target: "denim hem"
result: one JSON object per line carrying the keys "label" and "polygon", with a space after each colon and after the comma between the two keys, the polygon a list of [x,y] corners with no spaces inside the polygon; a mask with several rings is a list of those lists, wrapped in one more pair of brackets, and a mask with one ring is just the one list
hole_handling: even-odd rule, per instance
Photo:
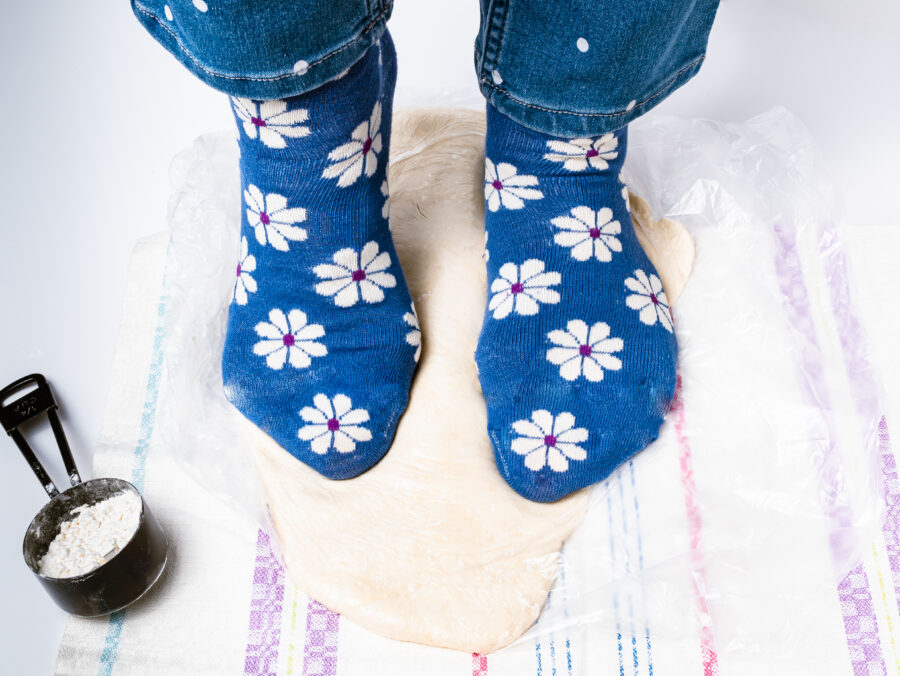
{"label": "denim hem", "polygon": [[692,61],[678,70],[660,87],[654,92],[630,103],[625,109],[608,112],[580,112],[544,107],[518,97],[490,79],[483,67],[479,74],[480,88],[487,101],[503,114],[526,127],[539,132],[564,138],[601,135],[620,129],[658,104],[697,73],[705,59],[705,55]]}
{"label": "denim hem", "polygon": [[482,25],[479,30],[479,38],[481,45],[476,44],[476,66],[480,74],[493,69],[498,57],[506,23],[506,16],[509,0],[490,0],[489,5],[482,19]]}
{"label": "denim hem", "polygon": [[391,13],[392,4],[388,2],[349,40],[308,64],[307,69],[302,73],[290,71],[268,76],[260,76],[219,72],[203,64],[161,17],[149,8],[133,0],[131,4],[136,16],[148,32],[191,72],[202,81],[217,90],[231,96],[263,100],[275,99],[298,95],[312,90],[336,78],[359,60],[384,32],[387,20]]}

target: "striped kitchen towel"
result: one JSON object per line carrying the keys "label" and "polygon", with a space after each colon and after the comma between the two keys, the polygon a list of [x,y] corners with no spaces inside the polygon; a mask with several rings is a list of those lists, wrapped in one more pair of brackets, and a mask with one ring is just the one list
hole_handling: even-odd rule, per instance
{"label": "striped kitchen towel", "polygon": [[[815,168],[802,127],[781,110],[737,126],[659,119],[632,134],[631,178],[659,213],[684,222],[697,240],[698,256],[693,276],[676,309],[682,358],[676,402],[658,441],[592,490],[588,517],[565,546],[558,579],[537,625],[513,645],[492,655],[466,654],[388,640],[350,623],[296,589],[286,577],[267,534],[195,483],[162,447],[155,432],[167,338],[166,269],[174,264],[165,234],[140,242],[133,255],[103,430],[95,453],[94,476],[121,476],[138,485],[168,532],[171,550],[167,572],[154,589],[134,606],[103,619],[69,619],[59,650],[56,674],[196,674],[392,676],[417,675],[549,675],[899,674],[900,570],[897,470],[879,387],[858,314],[840,232],[824,215],[809,187]],[[883,496],[887,519],[878,521]]]}

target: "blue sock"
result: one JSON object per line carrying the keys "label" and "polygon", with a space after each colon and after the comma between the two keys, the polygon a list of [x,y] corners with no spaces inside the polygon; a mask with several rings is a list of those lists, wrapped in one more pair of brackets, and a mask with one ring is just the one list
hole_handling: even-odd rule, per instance
{"label": "blue sock", "polygon": [[232,100],[240,137],[243,206],[240,256],[229,317],[222,367],[226,395],[238,410],[290,453],[327,477],[338,479],[354,477],[372,467],[389,449],[399,417],[405,409],[419,348],[408,341],[412,303],[385,218],[386,178],[396,60],[391,39],[386,33],[357,64],[339,78],[309,93],[279,101]]}
{"label": "blue sock", "polygon": [[635,237],[627,204],[627,190],[620,178],[627,142],[626,129],[595,138],[564,140],[529,130],[488,106],[485,184],[489,301],[476,354],[497,466],[511,487],[526,498],[547,503],[607,477],[616,467],[655,439],[675,390],[677,347],[668,303],[657,274]]}

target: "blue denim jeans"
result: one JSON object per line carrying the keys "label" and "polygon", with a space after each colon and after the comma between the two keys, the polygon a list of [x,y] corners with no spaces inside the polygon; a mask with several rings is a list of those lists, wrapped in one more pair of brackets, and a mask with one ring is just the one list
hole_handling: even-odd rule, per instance
{"label": "blue denim jeans", "polygon": [[[719,0],[585,0],[481,0],[481,24],[475,45],[475,64],[480,87],[489,102],[512,119],[537,131],[563,137],[593,136],[619,129],[666,98],[698,71],[704,59],[707,40]],[[226,94],[261,100],[302,94],[332,80],[356,62],[380,36],[391,13],[392,0],[131,0],[134,12],[146,29],[197,77]]]}

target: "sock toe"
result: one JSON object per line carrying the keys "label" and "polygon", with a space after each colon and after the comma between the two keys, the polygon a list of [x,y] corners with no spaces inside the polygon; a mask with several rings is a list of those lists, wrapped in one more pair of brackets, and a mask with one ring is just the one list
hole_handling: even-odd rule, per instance
{"label": "sock toe", "polygon": [[[605,479],[621,465],[657,439],[674,395],[676,370],[674,361],[640,383],[627,388],[612,388],[602,396],[591,396],[576,386],[562,396],[552,382],[536,388],[533,382],[528,389],[528,401],[567,401],[574,404],[559,410],[533,409],[524,402],[512,411],[506,406],[494,406],[489,429],[498,468],[504,478],[517,493],[530,500],[538,502],[554,502],[569,494]],[[630,411],[631,415],[623,416],[622,411]]]}

